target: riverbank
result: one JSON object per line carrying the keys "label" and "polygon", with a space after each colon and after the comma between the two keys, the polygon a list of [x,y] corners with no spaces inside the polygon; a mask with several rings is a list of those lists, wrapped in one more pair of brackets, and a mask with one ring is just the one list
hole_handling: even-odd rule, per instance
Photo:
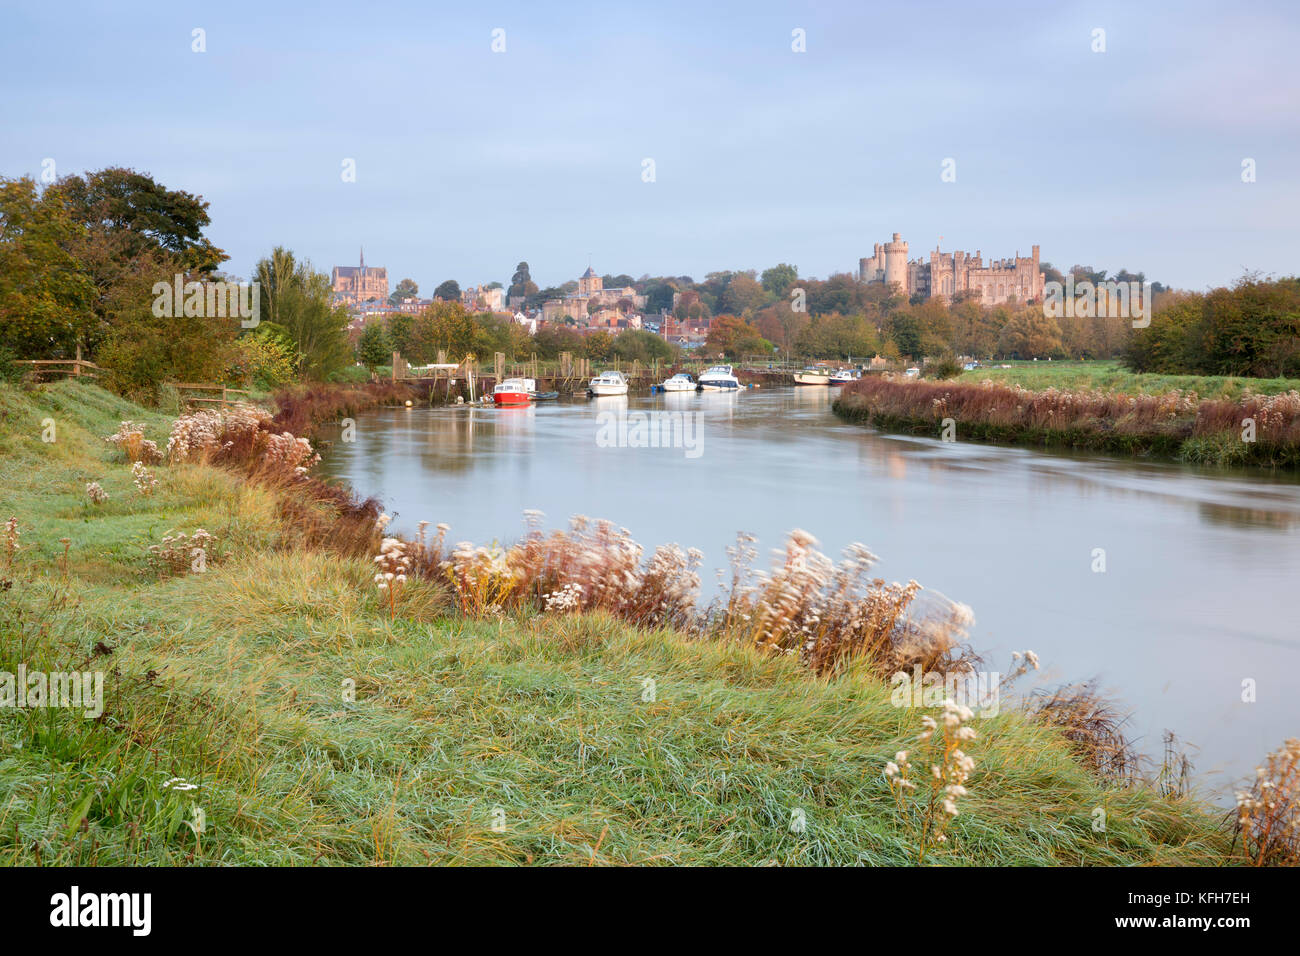
{"label": "riverbank", "polygon": [[1267,379],[1233,376],[1180,375],[1132,372],[1116,360],[1094,360],[1090,361],[1019,361],[981,366],[960,376],[960,383],[988,381],[1005,386],[1018,385],[1031,391],[1041,391],[1050,388],[1069,390],[1092,390],[1123,393],[1129,395],[1163,395],[1173,392],[1194,393],[1202,399],[1238,401],[1250,395],[1274,395],[1300,389],[1300,379],[1277,378]]}
{"label": "riverbank", "polygon": [[[815,678],[797,653],[774,655],[733,641],[691,639],[672,626],[628,624],[621,604],[583,614],[539,613],[527,600],[477,615],[458,601],[474,593],[413,573],[393,605],[373,581],[378,536],[366,506],[329,499],[289,480],[195,461],[149,466],[157,485],[142,495],[121,451],[102,440],[129,418],[162,448],[172,422],[87,385],[64,383],[29,392],[0,386],[0,513],[16,516],[22,534],[0,594],[0,669],[107,670],[103,717],[62,710],[0,710],[0,861],[23,864],[230,863],[908,863],[917,860],[916,815],[900,808],[883,772],[901,749],[919,755],[922,710],[893,706],[890,687],[866,658]],[[1011,710],[970,723],[973,767],[944,845],[927,852],[926,862],[962,864],[1209,864],[1227,859],[1233,840],[1223,818],[1193,801],[1097,778],[1080,762],[1063,732]],[[199,528],[211,536],[202,571],[195,571],[188,546]],[[347,534],[305,533],[304,521],[327,529],[342,518]],[[110,496],[96,506],[85,493],[94,481]],[[46,420],[55,422],[55,441],[41,441]]]}
{"label": "riverbank", "polygon": [[1202,464],[1300,468],[1300,393],[1292,391],[1270,395],[1246,394],[1237,399],[1204,399],[1194,392],[1174,391],[1158,394],[1047,387],[1037,391],[993,381],[956,381],[904,380],[889,376],[871,376],[844,387],[832,407],[841,418],[885,430],[941,438],[1081,449],[1137,456],[1157,456]]}

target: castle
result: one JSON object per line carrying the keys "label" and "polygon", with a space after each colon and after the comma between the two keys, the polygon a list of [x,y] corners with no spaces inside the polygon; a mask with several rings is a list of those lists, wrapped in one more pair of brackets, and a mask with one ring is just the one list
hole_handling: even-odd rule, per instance
{"label": "castle", "polygon": [[941,253],[936,246],[927,259],[908,260],[908,243],[894,232],[891,242],[874,244],[873,256],[859,259],[859,281],[866,283],[880,283],[895,286],[908,297],[940,298],[949,302],[956,293],[975,292],[981,305],[998,305],[1013,299],[1023,302],[1042,300],[1044,289],[1044,275],[1039,266],[1039,245],[1032,246],[1032,257],[994,260],[985,265],[978,250],[972,255],[966,252]]}
{"label": "castle", "polygon": [[389,286],[386,267],[366,267],[364,260],[364,252],[362,248],[359,267],[335,266],[332,271],[331,282],[335,301],[358,305],[373,300],[387,300],[389,293]]}

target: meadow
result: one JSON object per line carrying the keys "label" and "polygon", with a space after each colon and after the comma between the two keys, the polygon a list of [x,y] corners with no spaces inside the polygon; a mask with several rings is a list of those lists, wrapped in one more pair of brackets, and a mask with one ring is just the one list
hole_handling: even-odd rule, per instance
{"label": "meadow", "polygon": [[1225,376],[1177,375],[1132,372],[1116,360],[1092,361],[1012,361],[995,363],[961,374],[959,381],[964,382],[988,380],[998,384],[1019,385],[1033,392],[1050,388],[1066,390],[1096,390],[1129,394],[1161,395],[1175,391],[1194,392],[1201,398],[1239,401],[1247,394],[1272,395],[1300,389],[1300,379],[1277,378],[1267,379]]}
{"label": "meadow", "polygon": [[66,382],[29,390],[0,385],[0,518],[9,518],[0,567],[0,670],[105,670],[105,712],[95,720],[62,708],[0,709],[0,862],[13,865],[835,864],[1038,865],[1208,864],[1294,860],[1294,803],[1235,832],[1235,816],[1101,758],[1098,744],[1115,726],[1096,700],[1014,708],[980,719],[958,706],[896,707],[886,674],[907,660],[960,670],[980,664],[959,642],[961,619],[912,617],[916,586],[872,580],[865,551],[834,565],[793,534],[784,566],[754,577],[742,537],[729,601],[706,612],[692,607],[680,584],[691,554],[647,556],[600,522],[498,548],[386,538],[377,505],[308,480],[312,450],[249,412],[184,425],[84,384]]}

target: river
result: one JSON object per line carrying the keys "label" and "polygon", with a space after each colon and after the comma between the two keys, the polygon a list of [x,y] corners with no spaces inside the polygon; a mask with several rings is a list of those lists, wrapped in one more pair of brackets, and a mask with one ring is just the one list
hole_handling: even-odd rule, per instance
{"label": "river", "polygon": [[[705,552],[704,585],[708,592],[738,530],[758,535],[761,564],[794,527],[811,532],[831,556],[859,541],[882,558],[877,574],[895,580],[913,579],[975,610],[972,642],[991,670],[1007,671],[1012,650],[1034,649],[1043,664],[1035,682],[1044,686],[1095,677],[1131,716],[1127,730],[1142,752],[1158,761],[1166,727],[1188,747],[1200,789],[1220,798],[1286,737],[1300,734],[1300,628],[1295,609],[1300,576],[1300,482],[1289,476],[1207,470],[1183,465],[888,435],[839,421],[829,410],[834,388],[801,387],[552,402],[526,408],[383,409],[357,416],[354,440],[346,443],[337,428],[321,434],[334,442],[319,470],[383,501],[399,532],[411,534],[420,519],[451,524],[450,541],[510,542],[522,534],[524,509],[542,510],[547,527],[565,527],[573,514],[612,519],[648,548],[671,541]],[[692,447],[610,447],[611,419],[628,413],[679,411]]]}

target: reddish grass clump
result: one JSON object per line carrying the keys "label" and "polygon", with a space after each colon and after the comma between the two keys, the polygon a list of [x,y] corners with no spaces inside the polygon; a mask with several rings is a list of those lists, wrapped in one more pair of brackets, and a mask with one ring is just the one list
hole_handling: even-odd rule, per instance
{"label": "reddish grass clump", "polygon": [[1138,771],[1138,756],[1122,729],[1128,718],[1117,711],[1113,702],[1100,693],[1094,680],[1060,687],[1051,693],[1039,692],[1029,702],[1028,712],[1043,723],[1061,729],[1081,763],[1097,776],[1117,781],[1132,779]]}
{"label": "reddish grass clump", "polygon": [[300,545],[321,547],[352,556],[372,554],[379,505],[374,499],[358,500],[348,489],[309,477],[309,470],[320,460],[307,439],[277,429],[269,413],[252,405],[236,404],[217,411],[201,411],[182,416],[174,422],[166,451],[171,462],[202,462],[231,468],[266,486],[276,489],[280,515]]}
{"label": "reddish grass clump", "polygon": [[1184,442],[1203,454],[1205,440],[1222,443],[1224,461],[1242,460],[1248,456],[1294,463],[1300,454],[1300,393],[1294,391],[1273,395],[1248,395],[1239,401],[1200,400],[1196,393],[1176,390],[1156,395],[1051,388],[1036,391],[986,380],[976,383],[908,381],[885,375],[868,377],[845,387],[835,409],[841,414],[885,427],[919,428],[938,425],[944,418],[953,418],[959,433],[975,438],[1061,440],[1073,445],[1173,452],[1184,450]]}
{"label": "reddish grass clump", "polygon": [[337,420],[364,410],[381,406],[400,405],[418,398],[417,393],[407,384],[389,381],[348,386],[319,384],[298,386],[280,391],[274,395],[273,401],[277,410],[273,420],[274,429],[307,436],[317,423]]}

